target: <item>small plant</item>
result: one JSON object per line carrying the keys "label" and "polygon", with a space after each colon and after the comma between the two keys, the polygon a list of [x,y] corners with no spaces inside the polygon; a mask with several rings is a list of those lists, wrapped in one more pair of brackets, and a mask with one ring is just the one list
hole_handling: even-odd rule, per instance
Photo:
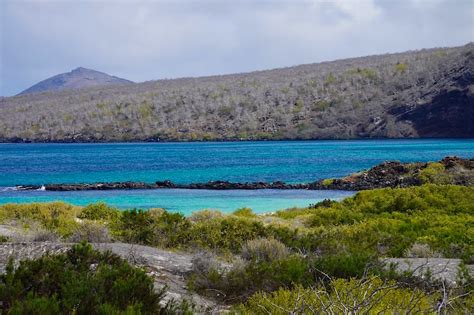
{"label": "small plant", "polygon": [[258,216],[254,213],[253,213],[252,209],[248,208],[242,208],[235,210],[232,214],[236,216],[242,217],[246,217],[251,218]]}
{"label": "small plant", "polygon": [[405,251],[404,256],[410,258],[439,258],[443,255],[437,252],[433,251],[429,245],[425,243],[421,243],[415,242],[412,246]]}
{"label": "small plant", "polygon": [[192,214],[189,218],[190,221],[195,222],[203,222],[213,220],[218,218],[222,218],[224,216],[221,211],[213,210],[201,210],[203,211],[193,212]]}
{"label": "small plant", "polygon": [[104,202],[97,202],[99,203],[90,204],[81,210],[80,215],[79,213],[78,218],[82,219],[95,220],[109,220],[117,217],[119,213],[117,209],[112,207],[107,206]]}
{"label": "small plant", "polygon": [[322,185],[325,187],[327,187],[333,184],[334,180],[335,179],[330,178],[329,179],[325,179],[322,181]]}
{"label": "small plant", "polygon": [[102,224],[91,222],[86,221],[86,222],[81,223],[78,227],[69,238],[69,241],[76,243],[80,242],[85,241],[93,243],[107,243],[111,241],[108,231],[108,228]]}
{"label": "small plant", "polygon": [[423,184],[431,183],[434,184],[451,184],[453,181],[452,177],[446,173],[445,168],[443,164],[436,162],[438,163],[429,163],[426,168],[420,170],[418,177]]}
{"label": "small plant", "polygon": [[32,231],[31,240],[34,242],[57,242],[60,238],[57,234],[51,231],[46,230],[42,229],[40,229],[33,232]]}
{"label": "small plant", "polygon": [[340,254],[328,255],[317,258],[313,263],[312,266],[316,277],[320,278],[324,278],[328,275],[335,278],[340,278],[363,277],[371,264],[374,264],[372,257],[369,255],[361,253],[348,253],[346,254]]}
{"label": "small plant", "polygon": [[261,238],[259,239],[251,240],[246,242],[242,249],[241,255],[244,259],[259,262],[269,262],[287,257],[290,253],[289,249],[285,245],[279,241],[274,239]]}

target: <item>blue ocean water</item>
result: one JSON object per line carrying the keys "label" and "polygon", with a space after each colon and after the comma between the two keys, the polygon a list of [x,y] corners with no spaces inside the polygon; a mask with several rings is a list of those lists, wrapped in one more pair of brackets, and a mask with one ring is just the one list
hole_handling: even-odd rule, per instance
{"label": "blue ocean water", "polygon": [[[314,181],[318,179],[343,176],[370,167],[387,160],[399,160],[403,162],[438,160],[448,155],[474,157],[474,139],[428,139],[424,140],[379,140],[293,141],[177,143],[125,143],[103,144],[0,144],[0,187],[7,187],[24,184],[67,183],[86,183],[104,181],[137,181],[152,182],[168,179],[178,183],[205,182],[211,180],[225,180],[237,182],[254,181],[274,181],[279,180],[293,183]],[[236,209],[244,204],[253,208],[269,211],[294,205],[304,205],[321,199],[318,192],[278,191],[257,191],[219,192],[169,190],[159,191],[78,192],[59,193],[47,192],[16,192],[0,188],[0,199],[0,203],[56,200],[63,199],[80,205],[101,199],[122,207],[149,207],[163,205],[168,208],[187,212],[201,208]],[[335,192],[335,198],[342,197]]]}

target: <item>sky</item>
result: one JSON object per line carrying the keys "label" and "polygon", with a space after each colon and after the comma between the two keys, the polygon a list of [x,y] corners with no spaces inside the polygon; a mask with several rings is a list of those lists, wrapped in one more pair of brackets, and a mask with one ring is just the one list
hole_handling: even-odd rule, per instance
{"label": "sky", "polygon": [[302,0],[267,1],[187,0],[162,1],[135,0],[0,0],[0,96],[11,96],[46,78],[82,66],[138,82],[159,79],[233,73],[267,69],[353,57],[435,47],[458,46],[474,41],[474,0],[334,0],[330,1]]}

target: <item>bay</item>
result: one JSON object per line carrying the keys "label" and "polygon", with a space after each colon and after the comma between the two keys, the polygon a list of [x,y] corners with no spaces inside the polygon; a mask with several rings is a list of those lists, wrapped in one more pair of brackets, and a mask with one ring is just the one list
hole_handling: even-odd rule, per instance
{"label": "bay", "polygon": [[246,205],[260,212],[296,206],[304,206],[326,198],[340,199],[348,194],[338,192],[283,191],[190,191],[176,190],[85,192],[19,192],[6,188],[16,185],[58,183],[88,183],[106,181],[138,181],[151,182],[169,180],[178,183],[206,182],[210,180],[226,180],[234,182],[281,181],[292,183],[309,182],[324,178],[339,177],[367,168],[388,160],[398,160],[403,162],[436,161],[450,154],[468,158],[474,156],[474,139],[394,139],[386,140],[288,141],[176,143],[118,143],[96,144],[0,144],[0,203],[62,200],[81,205],[101,200],[123,208],[138,207],[164,207],[173,211],[188,212],[204,208],[211,208],[229,211]]}

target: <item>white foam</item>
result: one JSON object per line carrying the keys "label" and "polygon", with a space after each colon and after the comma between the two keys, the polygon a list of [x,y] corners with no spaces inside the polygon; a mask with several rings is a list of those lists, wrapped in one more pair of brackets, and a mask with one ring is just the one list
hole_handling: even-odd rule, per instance
{"label": "white foam", "polygon": [[17,187],[0,187],[0,192],[11,191],[16,191],[17,189]]}
{"label": "white foam", "polygon": [[38,189],[36,190],[38,191],[45,191],[46,190],[44,185],[43,185]]}

